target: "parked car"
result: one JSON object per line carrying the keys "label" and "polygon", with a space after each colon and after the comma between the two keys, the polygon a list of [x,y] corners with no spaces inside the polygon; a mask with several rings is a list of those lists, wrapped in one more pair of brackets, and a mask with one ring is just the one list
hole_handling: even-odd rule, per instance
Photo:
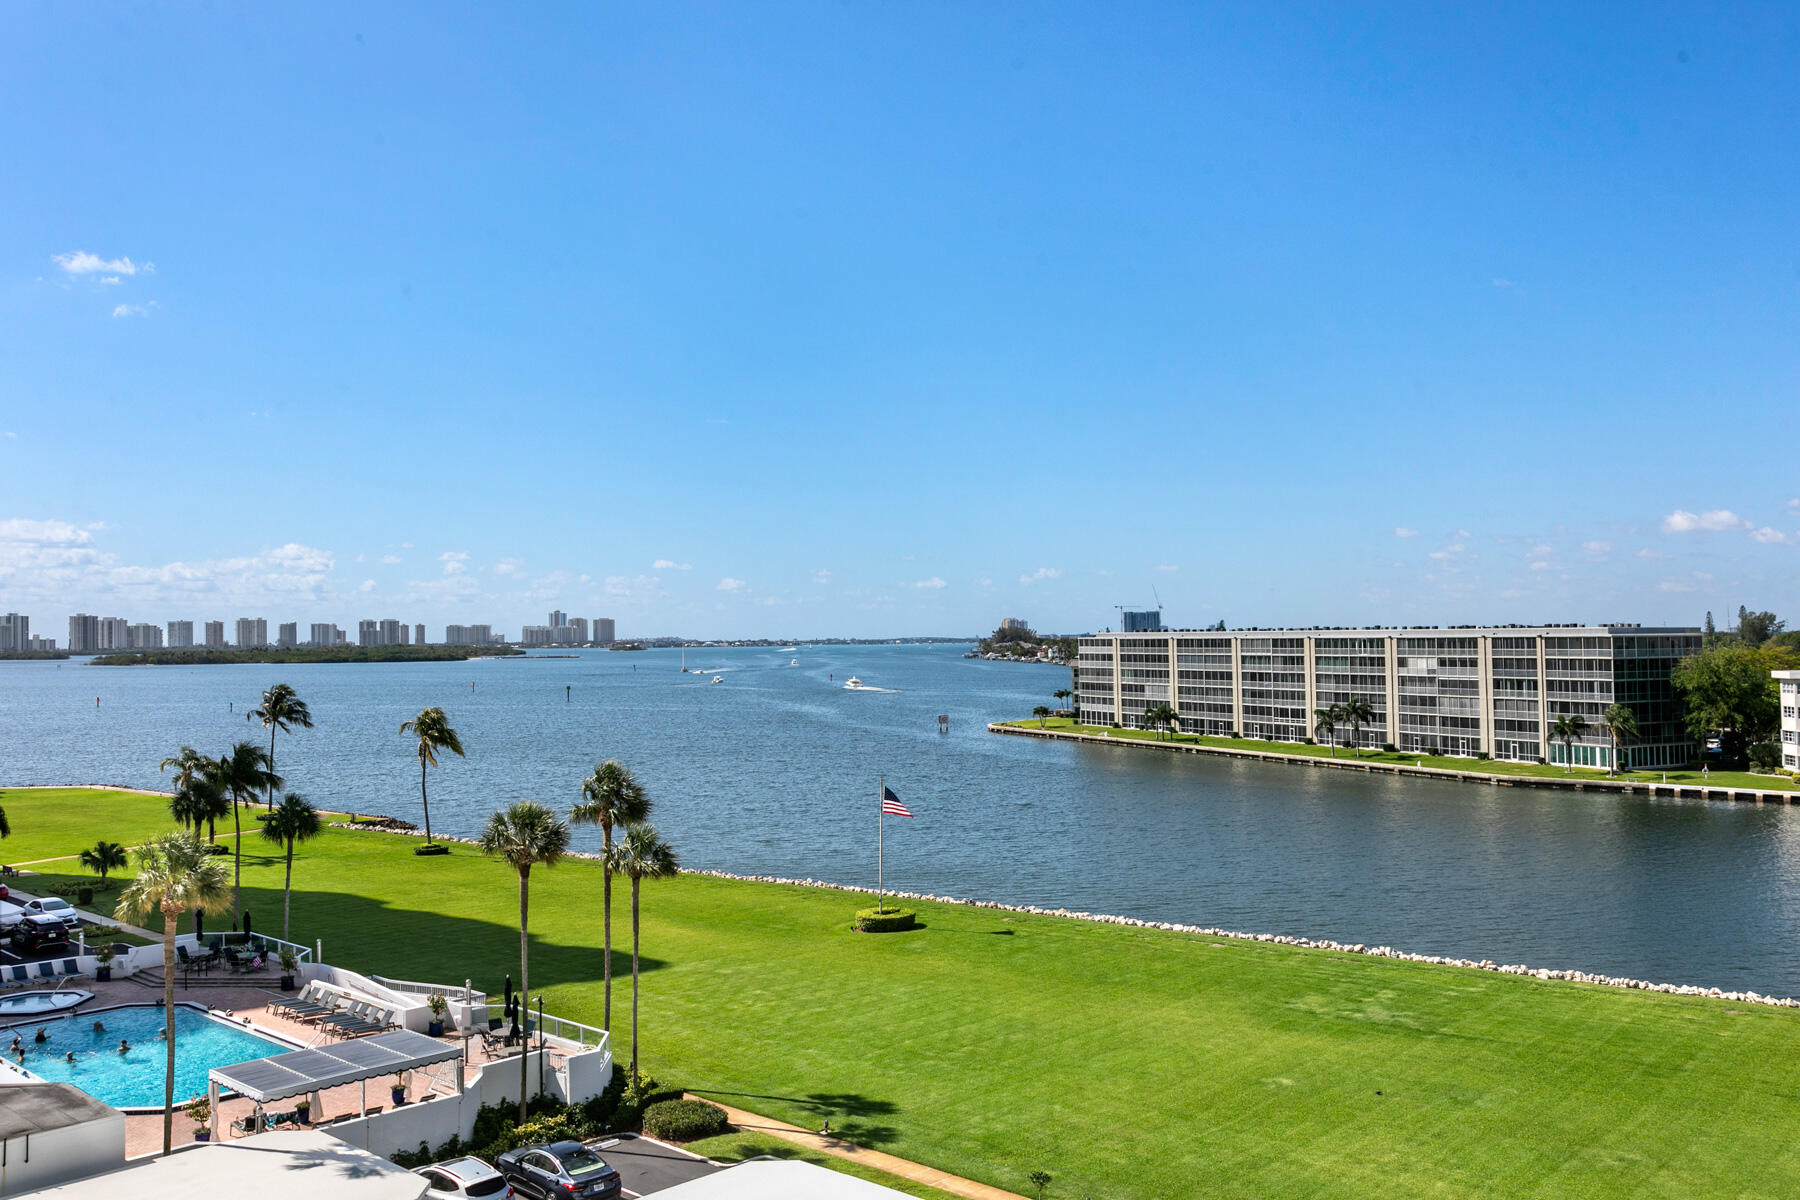
{"label": "parked car", "polygon": [[0,932],[9,933],[16,928],[25,915],[23,907],[17,904],[0,900]]}
{"label": "parked car", "polygon": [[28,901],[24,907],[27,915],[37,915],[52,916],[59,920],[72,932],[82,924],[78,911],[66,900],[56,897],[45,897]]}
{"label": "parked car", "polygon": [[22,953],[40,953],[47,950],[59,950],[69,945],[69,928],[57,916],[46,914],[28,914],[22,917],[12,931],[12,944],[15,951]]}
{"label": "parked car", "polygon": [[508,1182],[522,1195],[540,1200],[569,1197],[578,1200],[609,1200],[621,1194],[620,1174],[598,1154],[575,1140],[517,1148],[497,1156],[495,1165]]}
{"label": "parked car", "polygon": [[512,1188],[494,1167],[476,1157],[462,1157],[415,1169],[414,1173],[424,1177],[429,1184],[425,1195],[433,1200],[460,1200],[471,1197],[481,1200],[508,1200],[513,1194]]}

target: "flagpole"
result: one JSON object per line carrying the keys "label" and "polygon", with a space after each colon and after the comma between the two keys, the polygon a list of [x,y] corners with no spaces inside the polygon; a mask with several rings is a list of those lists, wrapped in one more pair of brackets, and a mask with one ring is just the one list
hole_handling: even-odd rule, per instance
{"label": "flagpole", "polygon": [[877,914],[882,913],[883,879],[883,835],[885,799],[885,775],[881,774],[879,783],[877,799],[878,815],[878,893]]}

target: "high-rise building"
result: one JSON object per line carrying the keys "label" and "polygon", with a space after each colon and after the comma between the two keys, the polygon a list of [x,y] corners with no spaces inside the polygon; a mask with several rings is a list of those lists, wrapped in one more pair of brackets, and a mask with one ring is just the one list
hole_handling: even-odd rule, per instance
{"label": "high-rise building", "polygon": [[70,652],[80,654],[97,652],[99,638],[99,617],[83,613],[76,613],[69,618],[69,633],[67,645]]}
{"label": "high-rise building", "polygon": [[194,644],[194,629],[192,620],[176,620],[167,622],[167,645],[171,648],[191,648]]}
{"label": "high-rise building", "polygon": [[98,620],[96,648],[102,651],[111,652],[130,650],[130,622],[122,618],[114,617],[103,617]]}
{"label": "high-rise building", "polygon": [[1029,623],[1026,619],[1013,617],[1005,617],[1000,623],[1000,628],[1004,630],[1009,629],[1018,629],[1023,630],[1029,628]]}
{"label": "high-rise building", "polygon": [[445,645],[488,645],[492,640],[491,626],[483,624],[475,625],[446,625]]}
{"label": "high-rise building", "polygon": [[333,623],[313,623],[310,627],[310,636],[309,645],[320,648],[325,648],[339,645],[344,639],[344,633]]}
{"label": "high-rise building", "polygon": [[401,622],[398,629],[399,645],[405,646],[409,644],[410,640],[411,627],[406,622]]}
{"label": "high-rise building", "polygon": [[615,620],[611,618],[595,618],[593,624],[593,640],[602,645],[609,645],[614,643],[616,639],[615,630]]}
{"label": "high-rise building", "polygon": [[426,629],[424,623],[416,623],[414,629],[414,644],[422,646],[427,644],[426,637]]}
{"label": "high-rise building", "polygon": [[550,626],[522,626],[520,642],[524,646],[544,646],[552,644],[555,634],[555,629]]}
{"label": "high-rise building", "polygon": [[572,644],[586,644],[589,639],[589,628],[587,619],[577,617],[569,619],[569,626],[572,635],[570,639]]}
{"label": "high-rise building", "polygon": [[553,629],[557,627],[567,625],[568,623],[567,614],[560,610],[553,610],[548,615],[547,625]]}
{"label": "high-rise building", "polygon": [[357,644],[362,647],[369,647],[379,645],[379,621],[372,619],[361,619],[358,624]]}
{"label": "high-rise building", "polygon": [[393,619],[384,619],[379,622],[379,645],[389,646],[401,644],[401,623]]}
{"label": "high-rise building", "polygon": [[1121,631],[1126,633],[1141,632],[1158,632],[1162,630],[1161,610],[1149,610],[1141,611],[1121,610]]}
{"label": "high-rise building", "polygon": [[0,652],[14,651],[23,652],[28,650],[31,638],[29,631],[29,617],[12,611],[0,618]]}
{"label": "high-rise building", "polygon": [[279,625],[277,644],[279,648],[288,649],[295,648],[298,644],[297,630],[298,626],[297,622],[286,622]]}
{"label": "high-rise building", "polygon": [[52,638],[45,638],[35,635],[30,635],[25,649],[32,652],[55,652],[57,648],[56,640]]}
{"label": "high-rise building", "polygon": [[221,649],[225,647],[224,624],[222,620],[204,622],[204,644],[207,649]]}
{"label": "high-rise building", "polygon": [[129,626],[127,632],[128,648],[138,650],[161,649],[164,643],[163,630],[161,626],[148,623],[134,623]]}
{"label": "high-rise building", "polygon": [[267,623],[265,618],[238,618],[235,624],[236,644],[238,648],[261,648],[268,646]]}
{"label": "high-rise building", "polygon": [[[1554,625],[1482,627],[1197,631],[1091,635],[1079,639],[1076,681],[1078,719],[1086,725],[1142,725],[1145,712],[1165,703],[1175,710],[1182,732],[1299,742],[1311,735],[1314,710],[1360,699],[1370,714],[1358,730],[1344,730],[1336,736],[1364,747],[1391,745],[1406,753],[1463,755],[1609,768],[1615,752],[1600,716],[1614,702],[1632,708],[1640,734],[1622,755],[1632,769],[1685,765],[1694,748],[1669,678],[1677,661],[1700,652],[1701,632],[1695,628]],[[1557,718],[1583,716],[1588,732],[1568,746],[1551,736]]]}

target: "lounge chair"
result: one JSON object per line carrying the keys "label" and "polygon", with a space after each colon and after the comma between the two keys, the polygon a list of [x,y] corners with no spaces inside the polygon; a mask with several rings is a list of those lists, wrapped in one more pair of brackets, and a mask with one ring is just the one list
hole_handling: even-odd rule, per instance
{"label": "lounge chair", "polygon": [[21,985],[29,984],[31,980],[30,968],[26,965],[15,965],[10,968],[11,979],[14,984]]}
{"label": "lounge chair", "polygon": [[55,962],[45,959],[37,964],[37,979],[54,979],[58,973]]}

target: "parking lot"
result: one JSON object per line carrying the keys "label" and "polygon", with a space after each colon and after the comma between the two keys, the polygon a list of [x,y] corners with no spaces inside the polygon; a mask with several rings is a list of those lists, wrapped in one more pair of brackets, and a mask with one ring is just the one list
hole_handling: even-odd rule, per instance
{"label": "parking lot", "polygon": [[620,1173],[623,1195],[630,1197],[641,1197],[711,1174],[724,1168],[672,1146],[649,1139],[627,1134],[587,1143]]}

